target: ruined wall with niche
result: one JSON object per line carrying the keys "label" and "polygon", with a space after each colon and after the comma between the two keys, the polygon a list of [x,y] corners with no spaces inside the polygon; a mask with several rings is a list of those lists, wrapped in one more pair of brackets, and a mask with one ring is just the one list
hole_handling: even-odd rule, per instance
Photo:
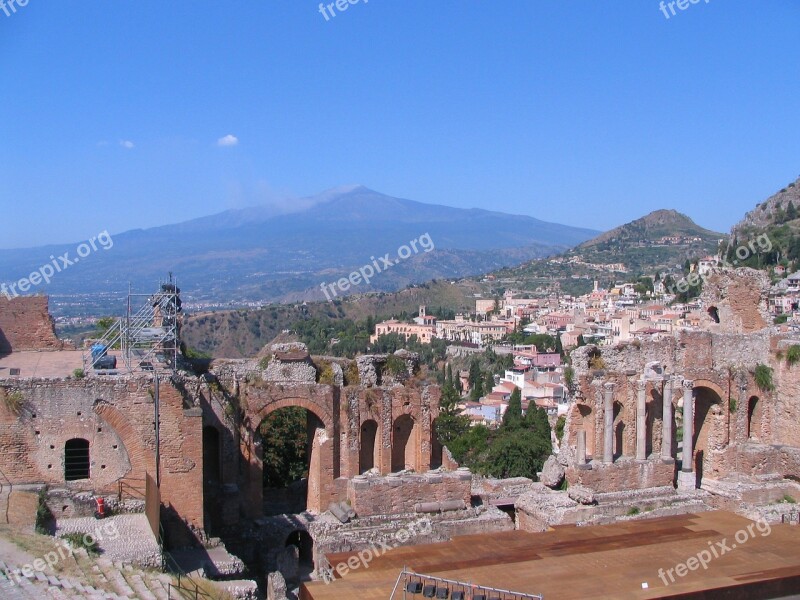
{"label": "ruined wall with niche", "polygon": [[767,300],[771,285],[769,277],[765,272],[747,268],[741,268],[733,270],[720,270],[711,272],[704,281],[702,293],[700,299],[703,306],[716,315],[716,320],[707,311],[702,321],[702,326],[709,331],[721,333],[751,333],[759,331],[772,323]]}
{"label": "ruined wall with niche", "polygon": [[[119,478],[144,479],[146,473],[155,474],[154,390],[152,376],[75,379],[25,379],[9,381],[2,386],[7,394],[18,394],[22,401],[21,410],[16,414],[0,403],[0,469],[13,484],[44,483],[76,492],[87,491],[103,494],[115,494]],[[203,530],[202,457],[202,412],[200,407],[185,406],[183,392],[168,382],[162,382],[160,387],[161,459],[161,499],[168,513],[180,522],[173,532],[173,540],[191,541],[191,529]],[[88,479],[65,481],[65,443],[72,438],[89,441],[90,470]]]}

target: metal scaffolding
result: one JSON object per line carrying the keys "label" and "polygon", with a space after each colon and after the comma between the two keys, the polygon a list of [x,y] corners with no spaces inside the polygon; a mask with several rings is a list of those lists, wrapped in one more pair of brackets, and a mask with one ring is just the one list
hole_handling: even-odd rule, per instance
{"label": "metal scaffolding", "polygon": [[[168,280],[159,284],[159,291],[153,294],[135,294],[129,288],[126,315],[116,320],[100,339],[94,340],[92,345],[84,351],[83,358],[85,373],[114,374],[121,371],[130,373],[139,371],[158,372],[174,372],[177,364],[177,357],[180,346],[180,332],[179,319],[181,311],[180,291],[171,273]],[[122,365],[117,364],[117,356],[121,359]]]}

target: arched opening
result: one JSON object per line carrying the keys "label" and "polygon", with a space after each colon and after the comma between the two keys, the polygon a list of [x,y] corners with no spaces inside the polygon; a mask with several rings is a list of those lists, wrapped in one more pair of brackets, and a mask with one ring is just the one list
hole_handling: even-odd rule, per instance
{"label": "arched opening", "polygon": [[90,445],[88,440],[80,438],[69,439],[65,444],[64,467],[64,476],[66,481],[72,481],[90,479]]}
{"label": "arched opening", "polygon": [[378,428],[378,423],[371,419],[364,422],[361,427],[361,442],[360,449],[359,472],[363,474],[379,465],[379,458],[377,454],[378,447],[376,443]]}
{"label": "arched opening", "polygon": [[316,415],[302,407],[290,406],[276,410],[265,417],[258,429],[262,444],[263,472],[263,507],[265,515],[296,514],[305,511],[308,506],[309,472],[313,457],[314,441],[318,429],[324,429],[324,424]]}
{"label": "arched opening", "polygon": [[584,430],[586,437],[586,455],[587,460],[592,461],[595,449],[595,425],[592,407],[585,405],[579,405],[578,408],[581,422],[578,428]]}
{"label": "arched opening", "polygon": [[613,455],[614,459],[618,459],[624,455],[624,438],[626,426],[624,420],[624,408],[622,404],[615,401],[613,410],[614,414],[614,424],[613,428],[614,432],[614,450]]}
{"label": "arched opening", "polygon": [[752,396],[748,401],[747,424],[747,438],[754,441],[758,441],[761,437],[762,413],[761,402],[757,396]]}
{"label": "arched opening", "polygon": [[204,480],[209,483],[219,483],[222,479],[220,434],[217,428],[213,426],[205,426],[203,429],[203,466]]}
{"label": "arched opening", "polygon": [[693,441],[694,467],[697,479],[697,488],[701,486],[709,451],[710,441],[716,435],[713,411],[713,407],[721,405],[721,399],[717,392],[707,387],[701,386],[694,389],[694,432]]}
{"label": "arched opening", "polygon": [[412,417],[408,415],[402,415],[394,421],[392,440],[392,455],[391,468],[392,472],[396,472],[415,469],[416,429],[415,423]]}
{"label": "arched opening", "polygon": [[663,435],[663,396],[658,390],[654,389],[650,393],[650,397],[646,404],[646,454],[649,458],[654,451],[656,439],[660,440]]}
{"label": "arched opening", "polygon": [[436,421],[435,418],[431,425],[431,452],[430,465],[431,469],[436,469],[442,466],[443,462],[443,447],[436,433]]}
{"label": "arched opening", "polygon": [[301,564],[313,565],[313,559],[314,543],[312,538],[308,531],[302,530],[298,530],[291,533],[287,538],[285,545],[286,547],[293,545],[297,547],[299,551],[299,559]]}

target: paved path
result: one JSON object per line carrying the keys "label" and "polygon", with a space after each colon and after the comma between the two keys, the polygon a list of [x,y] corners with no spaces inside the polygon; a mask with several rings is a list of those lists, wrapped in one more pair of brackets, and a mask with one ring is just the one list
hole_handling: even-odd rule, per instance
{"label": "paved path", "polygon": [[66,519],[58,519],[55,536],[59,537],[64,534],[71,533],[90,534],[96,538],[103,557],[116,562],[122,562],[146,566],[156,567],[160,566],[160,551],[157,541],[150,528],[146,516],[142,514],[125,514],[113,516],[100,520],[89,517]]}

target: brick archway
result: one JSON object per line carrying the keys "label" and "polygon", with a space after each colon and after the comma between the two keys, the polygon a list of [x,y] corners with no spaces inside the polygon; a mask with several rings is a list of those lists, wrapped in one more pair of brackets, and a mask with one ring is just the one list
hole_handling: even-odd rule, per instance
{"label": "brick archway", "polygon": [[97,401],[94,407],[95,414],[113,429],[122,442],[123,448],[127,453],[131,468],[127,476],[131,478],[144,479],[147,472],[155,475],[155,452],[147,449],[141,436],[129,419],[113,406],[103,401]]}
{"label": "brick archway", "polygon": [[261,461],[261,448],[256,444],[258,430],[264,419],[282,408],[303,408],[316,417],[324,426],[311,440],[312,447],[309,468],[307,503],[307,511],[318,514],[324,511],[335,497],[335,481],[339,476],[339,464],[340,432],[337,418],[339,410],[338,396],[333,387],[304,384],[287,386],[278,384],[262,384],[245,389],[246,408],[244,415],[243,455],[248,456],[249,468],[247,491],[250,506],[249,515],[255,517],[263,515],[263,465]]}
{"label": "brick archway", "polygon": [[251,424],[254,425],[253,430],[257,430],[261,423],[269,416],[273,413],[284,408],[304,408],[313,414],[324,424],[326,432],[333,435],[333,417],[325,411],[318,405],[303,398],[285,398],[267,404],[255,413],[252,413]]}

